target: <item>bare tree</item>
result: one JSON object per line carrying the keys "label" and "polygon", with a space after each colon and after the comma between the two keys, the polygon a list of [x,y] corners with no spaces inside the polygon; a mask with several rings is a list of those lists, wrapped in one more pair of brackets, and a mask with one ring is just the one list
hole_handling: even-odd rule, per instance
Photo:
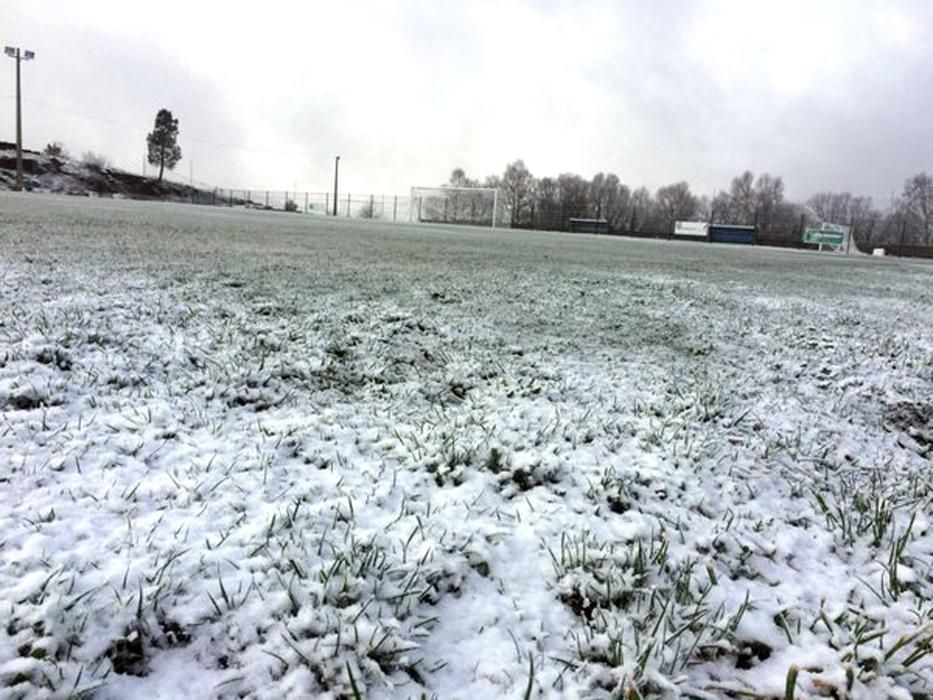
{"label": "bare tree", "polygon": [[905,183],[901,199],[901,209],[916,237],[926,244],[933,243],[931,236],[933,232],[933,177],[925,173],[920,173],[908,179]]}
{"label": "bare tree", "polygon": [[688,182],[682,181],[658,189],[656,196],[657,211],[660,227],[667,232],[673,232],[675,222],[679,220],[692,220],[697,210],[697,198],[691,194]]}
{"label": "bare tree", "polygon": [[882,215],[873,205],[871,197],[860,196],[851,198],[848,223],[852,226],[852,235],[856,241],[861,241],[867,244],[874,236],[882,221]]}
{"label": "bare tree", "polygon": [[618,184],[609,181],[605,173],[600,172],[595,175],[589,184],[588,193],[589,212],[593,218],[601,219],[605,217],[605,210],[611,190]]}
{"label": "bare tree", "polygon": [[[492,203],[486,194],[474,192],[455,192],[449,197],[444,198],[438,202],[432,202],[433,207],[439,210],[438,218],[455,223],[473,223],[484,222],[491,219],[492,213]],[[479,181],[468,177],[464,169],[457,166],[451,173],[447,185],[451,187],[462,188],[469,188],[480,187]]]}
{"label": "bare tree", "polygon": [[622,230],[627,224],[626,217],[629,209],[631,193],[628,187],[622,184],[618,176],[612,173],[607,174],[600,172],[595,175],[589,185],[589,194],[588,215],[594,218],[607,220],[612,230]]}
{"label": "bare tree", "polygon": [[630,189],[627,185],[620,183],[612,199],[608,204],[606,217],[612,230],[616,231],[624,229],[631,207],[632,194]]}
{"label": "bare tree", "polygon": [[[483,181],[482,186],[485,188],[494,189],[498,190],[501,196],[502,188],[502,180],[500,176],[496,175],[487,175]],[[494,211],[492,209],[493,204],[490,204],[491,218],[494,222],[500,222],[502,219],[502,213],[504,205],[503,199],[500,195],[498,205]]]}
{"label": "bare tree", "polygon": [[479,181],[474,179],[469,178],[463,168],[457,167],[451,173],[448,183],[450,186],[467,188],[468,187],[479,187]]}
{"label": "bare tree", "polygon": [[632,205],[629,226],[629,230],[633,232],[645,231],[651,226],[656,218],[656,206],[653,198],[649,190],[644,187],[640,187],[632,193],[631,199]]}
{"label": "bare tree", "polygon": [[63,144],[57,141],[54,141],[47,144],[43,151],[44,155],[57,158],[67,158],[68,156],[67,152]]}
{"label": "bare tree", "polygon": [[579,175],[568,173],[563,173],[558,176],[558,186],[561,209],[562,227],[566,227],[569,219],[575,217],[587,218],[589,214],[588,208],[590,184]]}
{"label": "bare tree", "polygon": [[721,191],[715,195],[710,203],[710,211],[709,215],[711,223],[731,223],[732,219],[732,200],[729,192]]}
{"label": "bare tree", "polygon": [[758,176],[754,189],[755,213],[754,222],[763,230],[770,230],[777,227],[784,202],[784,183],[782,177],[775,177],[766,173]]}
{"label": "bare tree", "polygon": [[755,225],[766,231],[783,230],[788,233],[792,226],[793,213],[784,200],[784,183],[782,178],[765,173],[756,178],[751,171],[746,171],[732,180],[729,191],[718,193],[711,202],[709,216],[713,222],[741,225]]}
{"label": "bare tree", "polygon": [[507,166],[501,181],[501,186],[504,196],[505,204],[510,216],[510,225],[514,228],[529,223],[533,199],[535,179],[520,158]]}
{"label": "bare tree", "polygon": [[564,226],[561,215],[560,191],[558,181],[551,177],[545,177],[538,180],[536,194],[536,226],[547,229],[556,230],[561,230]]}
{"label": "bare tree", "polygon": [[754,176],[752,172],[746,170],[743,174],[733,179],[730,188],[727,212],[729,223],[750,225],[755,223],[756,205],[756,195],[754,185]]}
{"label": "bare tree", "polygon": [[832,192],[822,192],[813,196],[807,201],[807,205],[817,216],[822,222],[847,223],[850,217],[850,209],[852,201],[852,195],[847,192],[838,193]]}

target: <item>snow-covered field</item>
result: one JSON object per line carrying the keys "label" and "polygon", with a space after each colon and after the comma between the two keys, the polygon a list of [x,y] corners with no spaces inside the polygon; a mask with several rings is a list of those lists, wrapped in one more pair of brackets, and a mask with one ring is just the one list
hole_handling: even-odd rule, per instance
{"label": "snow-covered field", "polygon": [[225,209],[6,194],[0,205],[0,697],[199,698],[227,697],[510,698],[785,698],[842,698],[928,697],[933,691],[933,266],[896,260],[554,234],[399,226]]}

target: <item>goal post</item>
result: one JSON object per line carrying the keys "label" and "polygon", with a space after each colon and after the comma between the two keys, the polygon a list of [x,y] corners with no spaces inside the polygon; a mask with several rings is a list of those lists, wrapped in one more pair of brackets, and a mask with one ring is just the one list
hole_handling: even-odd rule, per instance
{"label": "goal post", "polygon": [[409,214],[409,219],[414,222],[457,224],[496,227],[498,208],[498,188],[442,186],[440,187],[412,187]]}

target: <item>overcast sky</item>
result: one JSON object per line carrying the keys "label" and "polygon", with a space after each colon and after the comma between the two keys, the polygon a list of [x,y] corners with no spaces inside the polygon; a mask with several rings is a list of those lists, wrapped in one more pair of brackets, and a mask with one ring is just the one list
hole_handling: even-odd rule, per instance
{"label": "overcast sky", "polygon": [[[350,192],[405,193],[413,185],[439,185],[456,165],[477,177],[501,172],[507,162],[522,157],[536,177],[574,171],[588,178],[598,171],[616,172],[629,185],[657,186],[686,179],[699,194],[712,194],[745,168],[784,176],[789,196],[803,197],[826,188],[873,195],[882,206],[909,175],[933,169],[933,0],[734,0],[447,1],[209,2],[205,0],[0,0],[0,43],[36,50],[37,61],[23,66],[25,145],[35,148],[58,139],[75,155],[91,149],[126,169],[141,171],[147,133],[160,106],[170,108],[179,120],[184,157],[175,175],[187,179],[191,162],[195,180],[223,187],[325,191],[332,187],[333,155],[341,154],[341,190]],[[6,59],[0,78],[0,139],[14,139],[13,62]]]}

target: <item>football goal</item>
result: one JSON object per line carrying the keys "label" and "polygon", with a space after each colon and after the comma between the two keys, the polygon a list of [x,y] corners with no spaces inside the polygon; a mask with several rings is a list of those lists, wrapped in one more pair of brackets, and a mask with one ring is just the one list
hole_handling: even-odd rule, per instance
{"label": "football goal", "polygon": [[495,227],[498,207],[498,190],[494,188],[482,188],[444,186],[440,187],[415,187],[411,188],[410,220],[420,222],[435,223],[460,224]]}

